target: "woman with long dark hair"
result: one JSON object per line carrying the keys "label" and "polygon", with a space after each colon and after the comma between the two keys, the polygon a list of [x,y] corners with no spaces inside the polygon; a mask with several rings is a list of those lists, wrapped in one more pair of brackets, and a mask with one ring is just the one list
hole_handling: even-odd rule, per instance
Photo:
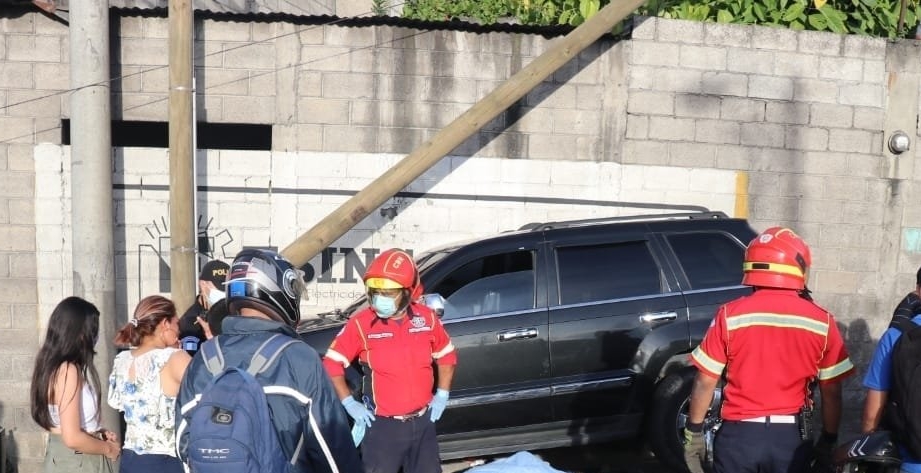
{"label": "woman with long dark hair", "polygon": [[93,364],[99,327],[99,310],[91,303],[78,297],[69,297],[62,300],[51,313],[43,344],[36,358],[30,390],[31,414],[34,421],[50,433],[47,446],[43,471],[47,473],[58,472],[107,472],[112,469],[107,459],[115,461],[121,452],[116,435],[100,427],[100,383],[98,373]]}
{"label": "woman with long dark hair", "polygon": [[115,345],[131,348],[116,355],[109,381],[108,405],[123,412],[127,428],[120,471],[126,473],[183,473],[183,467],[175,452],[174,434],[175,422],[175,400],[182,377],[191,359],[187,352],[179,348],[179,320],[173,301],[158,295],[144,297],[138,304],[131,319],[120,329],[115,339]]}

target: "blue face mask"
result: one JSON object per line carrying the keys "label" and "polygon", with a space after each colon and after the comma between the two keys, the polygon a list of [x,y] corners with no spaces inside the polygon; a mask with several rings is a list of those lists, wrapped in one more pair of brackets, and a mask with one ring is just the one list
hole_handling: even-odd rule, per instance
{"label": "blue face mask", "polygon": [[382,318],[389,318],[397,312],[396,302],[396,298],[388,297],[378,294],[376,294],[372,297],[371,304],[377,315]]}

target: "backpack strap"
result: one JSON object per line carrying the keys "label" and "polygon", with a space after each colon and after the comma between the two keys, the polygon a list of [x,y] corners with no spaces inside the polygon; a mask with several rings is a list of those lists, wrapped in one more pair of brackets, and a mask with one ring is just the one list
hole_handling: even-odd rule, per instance
{"label": "backpack strap", "polygon": [[919,327],[919,325],[914,323],[911,318],[903,316],[894,316],[892,320],[889,325],[889,328],[894,328],[898,330],[903,334],[907,333],[916,327]]}
{"label": "backpack strap", "polygon": [[263,372],[269,367],[286,347],[298,341],[282,334],[275,334],[263,343],[257,350],[250,361],[247,372],[254,376]]}
{"label": "backpack strap", "polygon": [[219,337],[215,337],[202,344],[199,349],[202,353],[206,368],[214,376],[216,376],[222,372],[225,364],[223,354],[219,345]]}

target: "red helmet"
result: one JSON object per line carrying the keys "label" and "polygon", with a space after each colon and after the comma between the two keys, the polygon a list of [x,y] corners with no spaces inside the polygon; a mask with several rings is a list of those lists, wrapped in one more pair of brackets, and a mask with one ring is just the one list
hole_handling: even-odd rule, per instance
{"label": "red helmet", "polygon": [[363,279],[367,289],[406,289],[409,297],[406,302],[418,299],[421,295],[422,289],[417,268],[411,256],[407,253],[398,249],[390,249],[382,253],[372,261],[365,273]]}
{"label": "red helmet", "polygon": [[805,288],[807,271],[811,263],[811,253],[806,243],[790,229],[781,227],[773,227],[764,231],[751,241],[746,250],[743,268],[744,275],[742,283],[749,286],[783,288],[801,290]]}

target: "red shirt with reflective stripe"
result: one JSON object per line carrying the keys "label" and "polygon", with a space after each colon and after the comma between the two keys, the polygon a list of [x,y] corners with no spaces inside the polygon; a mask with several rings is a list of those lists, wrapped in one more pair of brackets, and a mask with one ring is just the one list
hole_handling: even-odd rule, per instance
{"label": "red shirt with reflective stripe", "polygon": [[347,322],[332,343],[323,360],[324,365],[330,376],[341,376],[348,365],[357,358],[368,371],[362,394],[371,397],[376,407],[374,413],[382,416],[404,415],[417,412],[428,405],[431,400],[434,387],[433,360],[439,365],[455,365],[457,359],[453,345],[439,318],[426,306],[412,303],[406,316],[398,320],[379,318],[370,308],[360,311]]}
{"label": "red shirt with reflective stripe", "polygon": [[690,360],[704,374],[718,378],[726,368],[726,385],[723,392],[722,418],[729,420],[741,420],[760,416],[796,414],[806,402],[808,381],[817,377],[820,383],[839,382],[854,371],[842,338],[832,315],[816,304],[800,297],[795,290],[758,289],[751,295],[734,300],[721,307],[700,345],[691,353]]}

